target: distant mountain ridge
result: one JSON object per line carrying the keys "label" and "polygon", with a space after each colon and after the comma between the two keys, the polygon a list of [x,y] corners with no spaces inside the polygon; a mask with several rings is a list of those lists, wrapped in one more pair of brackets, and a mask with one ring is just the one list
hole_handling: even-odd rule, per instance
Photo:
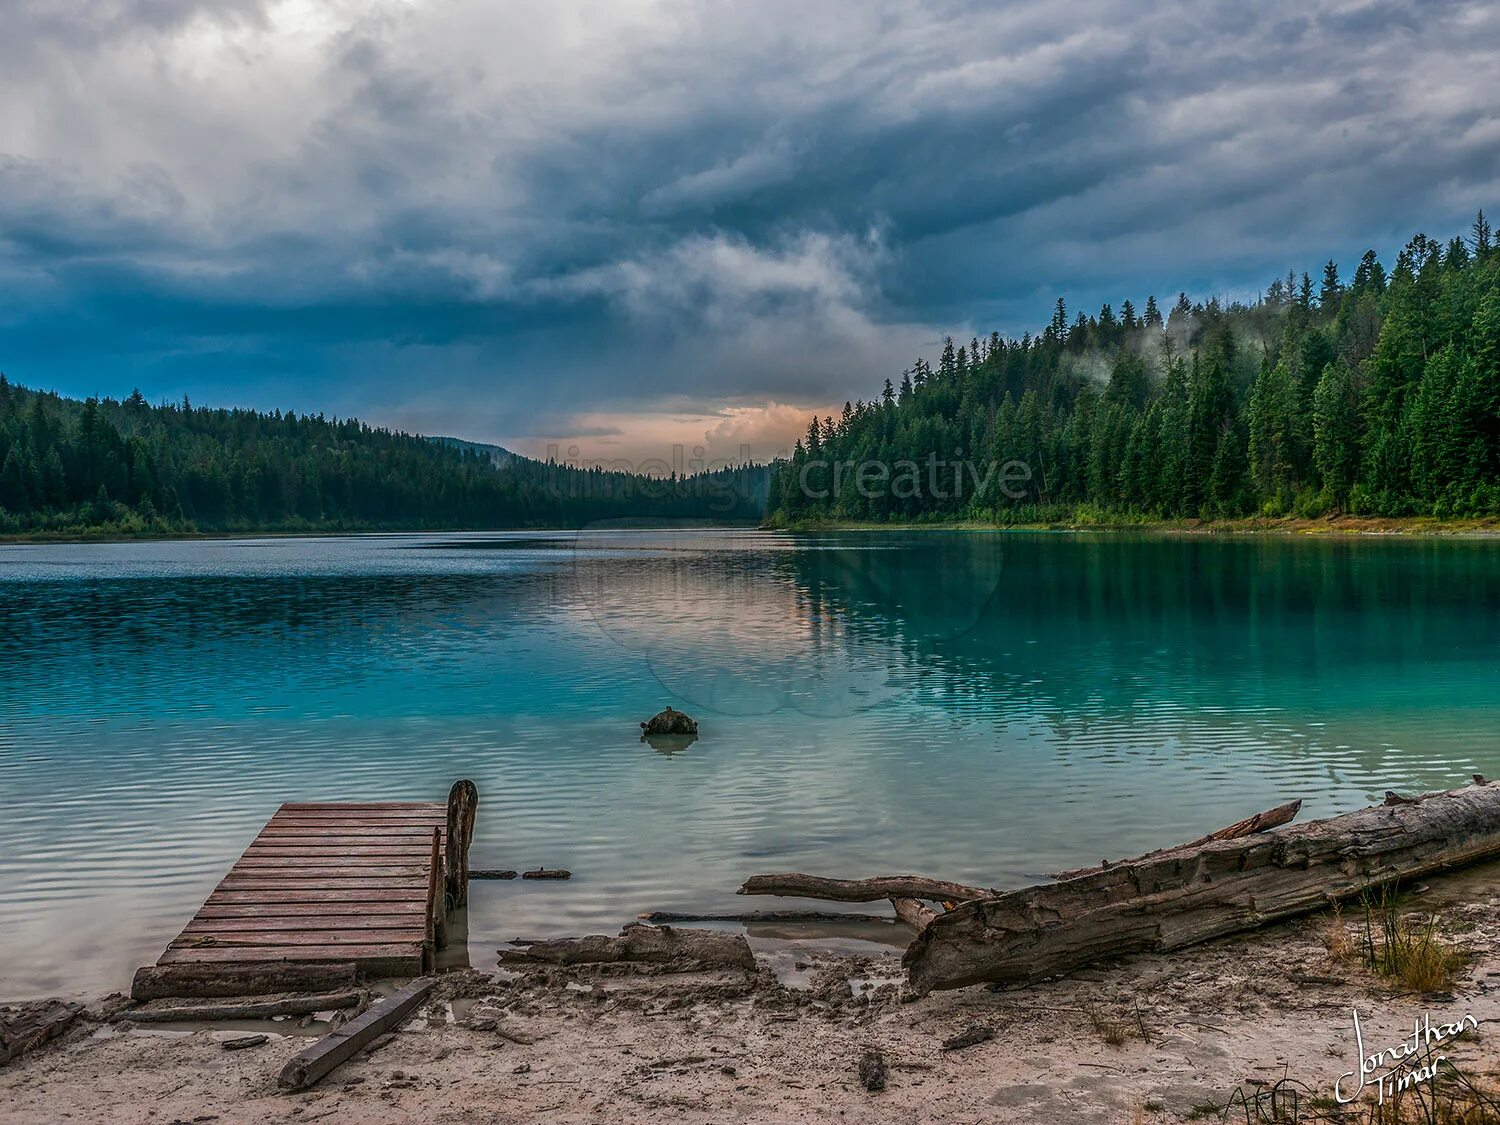
{"label": "distant mountain ridge", "polygon": [[449,436],[433,436],[429,440],[480,455],[488,455],[495,465],[502,465],[513,458],[522,456],[501,446],[489,443],[476,442]]}

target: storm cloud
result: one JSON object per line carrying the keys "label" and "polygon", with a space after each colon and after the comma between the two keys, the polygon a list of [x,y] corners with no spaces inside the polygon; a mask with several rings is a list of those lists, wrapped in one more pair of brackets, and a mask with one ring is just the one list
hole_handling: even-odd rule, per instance
{"label": "storm cloud", "polygon": [[0,49],[0,368],[17,380],[73,393],[129,393],[327,412],[539,450],[557,440],[602,455],[646,455],[660,441],[751,442],[764,457],[800,427],[804,413],[870,394],[947,334],[1020,333],[1044,323],[1058,294],[1077,309],[1154,294],[1251,295],[1274,275],[1377,248],[1387,258],[1414,230],[1452,234],[1481,206],[1500,204],[1500,10],[1486,3],[1261,4],[763,2],[387,0],[12,0]]}

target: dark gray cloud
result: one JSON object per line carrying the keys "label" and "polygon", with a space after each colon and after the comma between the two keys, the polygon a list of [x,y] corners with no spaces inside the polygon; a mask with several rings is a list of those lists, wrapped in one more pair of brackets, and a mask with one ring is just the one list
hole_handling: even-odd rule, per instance
{"label": "dark gray cloud", "polygon": [[1254,292],[1272,275],[1376,247],[1387,254],[1417,228],[1446,234],[1500,194],[1500,121],[1494,114],[1500,12],[1487,3],[1229,4],[1050,3],[683,2],[356,3],[351,0],[27,0],[8,12],[0,68],[0,364],[16,377],[73,391],[146,393],[362,413],[376,420],[504,441],[631,438],[630,415],[706,419],[715,433],[755,433],[745,410],[819,406],[870,392],[945,333],[1021,332],[1044,320],[1059,292],[1077,308],[1154,293]]}

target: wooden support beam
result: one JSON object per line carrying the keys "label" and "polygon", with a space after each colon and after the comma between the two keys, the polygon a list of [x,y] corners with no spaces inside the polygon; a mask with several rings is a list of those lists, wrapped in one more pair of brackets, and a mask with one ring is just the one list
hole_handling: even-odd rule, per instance
{"label": "wooden support beam", "polygon": [[445,896],[450,909],[466,905],[469,876],[469,852],[472,841],[477,810],[478,796],[477,788],[471,780],[463,779],[454,783],[448,798],[446,855],[445,860]]}
{"label": "wooden support beam", "polygon": [[342,1063],[357,1054],[376,1039],[400,1026],[438,983],[434,978],[424,977],[412,982],[393,995],[382,999],[347,1024],[335,1029],[290,1059],[278,1075],[278,1086],[284,1092],[293,1092],[309,1088]]}

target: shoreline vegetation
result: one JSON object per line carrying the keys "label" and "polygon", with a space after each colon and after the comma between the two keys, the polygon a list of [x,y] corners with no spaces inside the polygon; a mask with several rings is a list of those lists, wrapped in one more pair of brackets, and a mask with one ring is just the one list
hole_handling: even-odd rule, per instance
{"label": "shoreline vegetation", "polygon": [[771,522],[973,520],[1011,525],[1037,521],[1099,525],[1299,519],[1312,526],[1327,516],[1460,521],[1500,517],[1500,257],[1489,222],[1481,211],[1468,234],[1443,242],[1418,233],[1400,252],[1390,273],[1371,249],[1346,283],[1330,259],[1317,285],[1307,272],[1275,279],[1254,301],[1193,301],[1183,292],[1168,310],[1150,296],[1139,314],[1131,301],[1071,317],[1062,297],[1049,324],[1037,335],[946,340],[936,366],[922,358],[868,401],[845,402],[839,416],[815,417],[787,460],[776,462],[768,509]]}
{"label": "shoreline vegetation", "polygon": [[331,535],[357,530],[430,530],[442,528],[551,528],[628,520],[759,520],[764,514],[769,469],[753,464],[711,467],[685,464],[677,471],[647,476],[630,468],[540,461],[482,446],[371,427],[359,421],[308,414],[200,407],[190,402],[150,404],[138,390],[122,401],[94,398],[81,401],[15,384],[0,372],[0,536],[117,537],[284,532]]}
{"label": "shoreline vegetation", "polygon": [[[405,525],[381,526],[325,526],[301,528],[250,528],[207,530],[155,527],[132,532],[113,526],[0,533],[0,545],[124,543],[138,542],[215,541],[246,539],[307,539],[360,536],[528,533],[585,532],[590,525],[568,524],[529,524],[525,525],[487,526],[424,527]],[[722,520],[685,518],[670,520],[608,520],[606,530],[659,530],[740,528],[751,529],[763,526],[754,519]]]}
{"label": "shoreline vegetation", "polygon": [[761,525],[769,529],[803,533],[838,531],[1016,531],[1127,533],[1168,536],[1239,536],[1347,538],[1359,537],[1472,538],[1500,537],[1500,516],[1441,519],[1433,517],[1384,517],[1344,515],[1314,518],[1291,516],[1256,516],[1204,519],[1161,519],[1104,514],[1083,510],[1040,518],[1003,523],[966,519],[936,519],[882,522],[827,519],[773,520]]}

